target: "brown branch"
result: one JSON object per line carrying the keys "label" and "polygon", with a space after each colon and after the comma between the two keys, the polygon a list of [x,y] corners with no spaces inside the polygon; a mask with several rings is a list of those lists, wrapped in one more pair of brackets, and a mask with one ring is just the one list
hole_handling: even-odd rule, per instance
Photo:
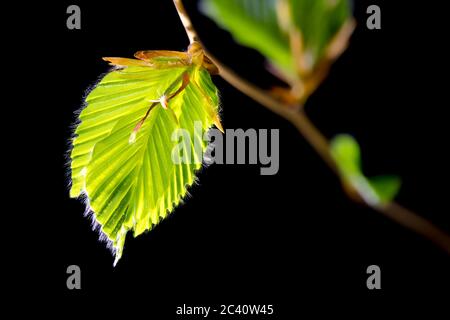
{"label": "brown branch", "polygon": [[449,235],[442,231],[427,220],[419,215],[395,202],[391,202],[383,206],[374,207],[374,209],[409,229],[429,239],[449,254],[450,254],[450,239]]}
{"label": "brown branch", "polygon": [[[396,202],[380,205],[375,205],[364,201],[362,196],[359,191],[344,181],[337,169],[337,165],[330,152],[329,142],[325,136],[318,130],[305,114],[302,108],[297,108],[287,105],[276,99],[269,93],[242,78],[223,64],[213,56],[204,48],[206,56],[218,67],[220,76],[235,88],[273,112],[282,117],[294,125],[297,129],[325,162],[341,180],[344,186],[344,189],[351,199],[363,203],[407,228],[429,239],[449,254],[450,254],[450,236],[419,215],[403,207]],[[181,0],[173,0],[181,20],[191,43],[201,41],[193,27],[189,17],[185,10]]]}
{"label": "brown branch", "polygon": [[[212,59],[219,68],[221,76],[234,87],[270,110],[284,118],[294,125],[297,129],[333,171],[341,178],[335,161],[330,152],[329,142],[323,135],[311,122],[302,109],[295,111],[289,106],[284,105],[270,96],[266,92],[241,78],[232,71],[213,58]],[[394,202],[383,205],[376,205],[370,204],[364,201],[358,190],[354,189],[351,185],[346,184],[344,189],[351,199],[363,203],[388,217],[409,229],[429,239],[450,254],[450,237],[428,221],[417,214],[409,210]]]}
{"label": "brown branch", "polygon": [[186,11],[182,2],[182,0],[173,0],[174,3],[178,14],[186,32],[188,37],[191,44],[194,42],[199,42],[199,39],[197,33],[194,28],[192,24],[189,16]]}

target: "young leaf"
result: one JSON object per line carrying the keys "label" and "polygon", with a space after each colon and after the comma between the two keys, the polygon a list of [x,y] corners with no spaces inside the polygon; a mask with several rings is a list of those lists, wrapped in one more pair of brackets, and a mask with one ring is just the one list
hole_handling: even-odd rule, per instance
{"label": "young leaf", "polygon": [[336,162],[343,181],[351,185],[357,190],[364,200],[372,204],[381,204],[390,202],[397,194],[401,185],[401,179],[396,176],[381,176],[370,178],[365,177],[362,171],[361,164],[361,155],[360,148],[356,140],[349,135],[337,135],[331,142],[331,153]]}
{"label": "young leaf", "polygon": [[[86,106],[80,114],[80,123],[76,129],[71,154],[72,185],[70,193],[73,198],[84,194],[87,198],[88,209],[92,212],[101,232],[112,246],[116,256],[115,264],[121,257],[127,232],[132,230],[135,237],[149,230],[177,206],[195,180],[195,172],[201,168],[201,158],[207,146],[202,134],[214,124],[221,128],[218,112],[218,93],[207,70],[202,67],[202,57],[192,50],[186,58],[182,63],[174,64],[173,59],[158,58],[156,64],[149,60],[110,58],[104,59],[122,67],[107,74],[86,98]],[[192,150],[192,156],[186,163],[174,161],[172,154],[180,142],[172,138],[173,132],[183,128],[190,138],[180,141],[186,149]]]}
{"label": "young leaf", "polygon": [[230,32],[239,43],[257,50],[266,57],[270,62],[289,76],[294,74],[301,59],[306,69],[312,70],[323,57],[327,48],[341,29],[351,18],[351,6],[349,0],[220,0],[202,0],[202,6],[203,12],[214,20],[222,27]]}
{"label": "young leaf", "polygon": [[399,191],[401,186],[401,180],[398,176],[390,175],[371,177],[369,180],[370,185],[375,191],[379,197],[381,202],[385,203],[390,201],[395,198]]}
{"label": "young leaf", "polygon": [[290,10],[292,14],[292,18],[297,29],[301,31],[303,44],[305,55],[311,59],[308,63],[312,66],[318,63],[325,53],[327,48],[344,25],[351,17],[351,5],[349,0],[294,0],[290,0]]}
{"label": "young leaf", "polygon": [[244,45],[258,50],[277,66],[284,68],[288,68],[292,66],[292,59],[289,47],[288,37],[281,29],[278,22],[275,3],[275,0],[203,0],[201,4],[203,12],[216,21],[222,27],[230,31],[237,41]]}
{"label": "young leaf", "polygon": [[343,134],[335,137],[331,142],[331,151],[332,155],[336,161],[341,172],[345,176],[349,178],[362,174],[361,169],[361,155],[360,148],[358,144],[354,138],[349,135],[343,135]]}

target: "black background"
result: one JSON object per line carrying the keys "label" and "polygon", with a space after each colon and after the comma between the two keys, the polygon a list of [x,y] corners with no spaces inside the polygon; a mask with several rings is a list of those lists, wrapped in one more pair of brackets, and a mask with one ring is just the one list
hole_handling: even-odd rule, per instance
{"label": "black background", "polygon": [[[24,14],[29,13],[34,27],[26,32],[33,37],[15,39],[29,49],[19,50],[27,59],[33,87],[38,89],[31,97],[24,93],[15,98],[31,98],[34,102],[25,104],[28,132],[22,139],[27,155],[14,161],[22,167],[13,187],[21,191],[13,211],[33,219],[19,222],[34,230],[20,250],[20,266],[37,273],[22,272],[27,284],[15,286],[23,292],[29,291],[30,278],[40,281],[34,288],[51,295],[53,301],[77,302],[77,310],[98,305],[103,309],[122,310],[132,313],[142,310],[149,317],[160,313],[161,319],[174,318],[177,305],[274,304],[277,318],[289,319],[291,314],[301,315],[318,302],[324,307],[314,310],[321,313],[338,300],[342,309],[351,310],[364,301],[376,309],[390,301],[397,303],[401,297],[448,297],[450,257],[426,240],[371,210],[349,201],[344,194],[337,179],[292,126],[234,89],[219,77],[213,79],[221,92],[224,128],[280,128],[280,170],[276,176],[259,176],[259,166],[213,165],[199,174],[200,184],[190,189],[192,197],[152,231],[135,239],[128,236],[122,260],[113,268],[113,258],[83,215],[85,205],[68,195],[67,156],[73,124],[85,93],[108,68],[101,56],[131,57],[134,51],[156,49],[185,50],[188,42],[171,0],[134,2],[66,1],[36,6],[36,11],[17,9]],[[356,0],[355,10],[358,26],[349,48],[334,66],[329,77],[307,103],[306,111],[327,137],[343,132],[353,134],[362,145],[365,171],[368,175],[395,173],[403,178],[403,186],[397,200],[450,233],[448,202],[448,136],[446,72],[448,65],[445,46],[445,11],[436,5],[417,5],[410,1],[374,1]],[[188,9],[204,43],[220,59],[248,79],[266,89],[277,82],[264,69],[264,59],[255,52],[234,43],[231,36],[199,13],[194,1],[189,1]],[[366,9],[369,4],[379,4],[382,9],[382,30],[371,31],[365,28]],[[382,273],[382,291],[369,291],[366,287],[366,267],[372,264],[380,265]],[[82,290],[69,291],[66,287],[66,267],[72,264],[80,265],[82,272]],[[82,14],[82,30],[66,29],[66,8],[71,4],[79,4]],[[12,238],[16,244],[22,236],[16,231]],[[405,308],[414,309],[419,305],[406,302]],[[18,21],[7,30],[12,36]]]}

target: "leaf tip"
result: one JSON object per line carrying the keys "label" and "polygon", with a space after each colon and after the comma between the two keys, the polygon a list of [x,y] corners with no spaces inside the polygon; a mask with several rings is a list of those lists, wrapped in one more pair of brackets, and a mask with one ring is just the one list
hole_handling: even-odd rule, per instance
{"label": "leaf tip", "polygon": [[219,116],[217,115],[216,114],[214,121],[214,125],[223,133],[225,133]]}

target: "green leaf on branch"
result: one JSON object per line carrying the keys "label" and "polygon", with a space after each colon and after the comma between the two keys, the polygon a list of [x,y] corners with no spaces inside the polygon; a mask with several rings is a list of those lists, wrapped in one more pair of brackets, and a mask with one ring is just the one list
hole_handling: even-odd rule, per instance
{"label": "green leaf on branch", "polygon": [[272,62],[281,67],[286,68],[292,66],[292,59],[286,35],[281,29],[279,25],[276,10],[275,1],[271,0],[262,0],[258,1],[252,0],[202,0],[202,6],[203,12],[216,21],[222,27],[230,31],[236,40],[244,45],[258,50]]}
{"label": "green leaf on branch", "polygon": [[399,191],[401,184],[401,179],[397,176],[390,175],[367,178],[363,173],[361,163],[361,153],[359,145],[355,139],[351,136],[342,134],[335,137],[331,142],[331,154],[336,162],[339,171],[344,182],[349,184],[356,189],[363,199],[371,204],[380,204],[387,203],[393,200]]}
{"label": "green leaf on branch", "polygon": [[301,31],[306,55],[312,58],[311,64],[315,65],[323,56],[327,47],[338,33],[351,16],[351,5],[349,0],[290,0],[291,10],[295,26]]}
{"label": "green leaf on branch", "polygon": [[349,0],[222,0],[202,0],[202,6],[203,12],[213,19],[222,27],[230,32],[239,43],[257,50],[266,57],[275,66],[291,77],[295,72],[301,59],[309,70],[313,69],[323,57],[327,48],[332,42],[345,23],[351,19],[351,4]]}
{"label": "green leaf on branch", "polygon": [[[101,232],[112,246],[116,256],[115,264],[121,257],[127,232],[131,231],[136,236],[150,229],[175,208],[186,194],[188,186],[194,184],[196,171],[201,168],[203,153],[207,146],[203,135],[214,123],[221,128],[217,112],[219,102],[217,89],[212,82],[208,71],[199,64],[192,63],[193,58],[185,59],[185,53],[161,52],[162,56],[154,57],[156,52],[141,52],[142,60],[118,58],[104,58],[119,67],[106,75],[86,98],[86,105],[79,117],[80,123],[76,129],[71,154],[72,187],[70,193],[73,198],[85,194],[89,208]],[[181,142],[183,151],[192,149],[192,158],[174,162],[174,154]],[[180,129],[189,134],[187,139],[174,138],[173,134]],[[196,152],[200,147],[201,155]]]}

